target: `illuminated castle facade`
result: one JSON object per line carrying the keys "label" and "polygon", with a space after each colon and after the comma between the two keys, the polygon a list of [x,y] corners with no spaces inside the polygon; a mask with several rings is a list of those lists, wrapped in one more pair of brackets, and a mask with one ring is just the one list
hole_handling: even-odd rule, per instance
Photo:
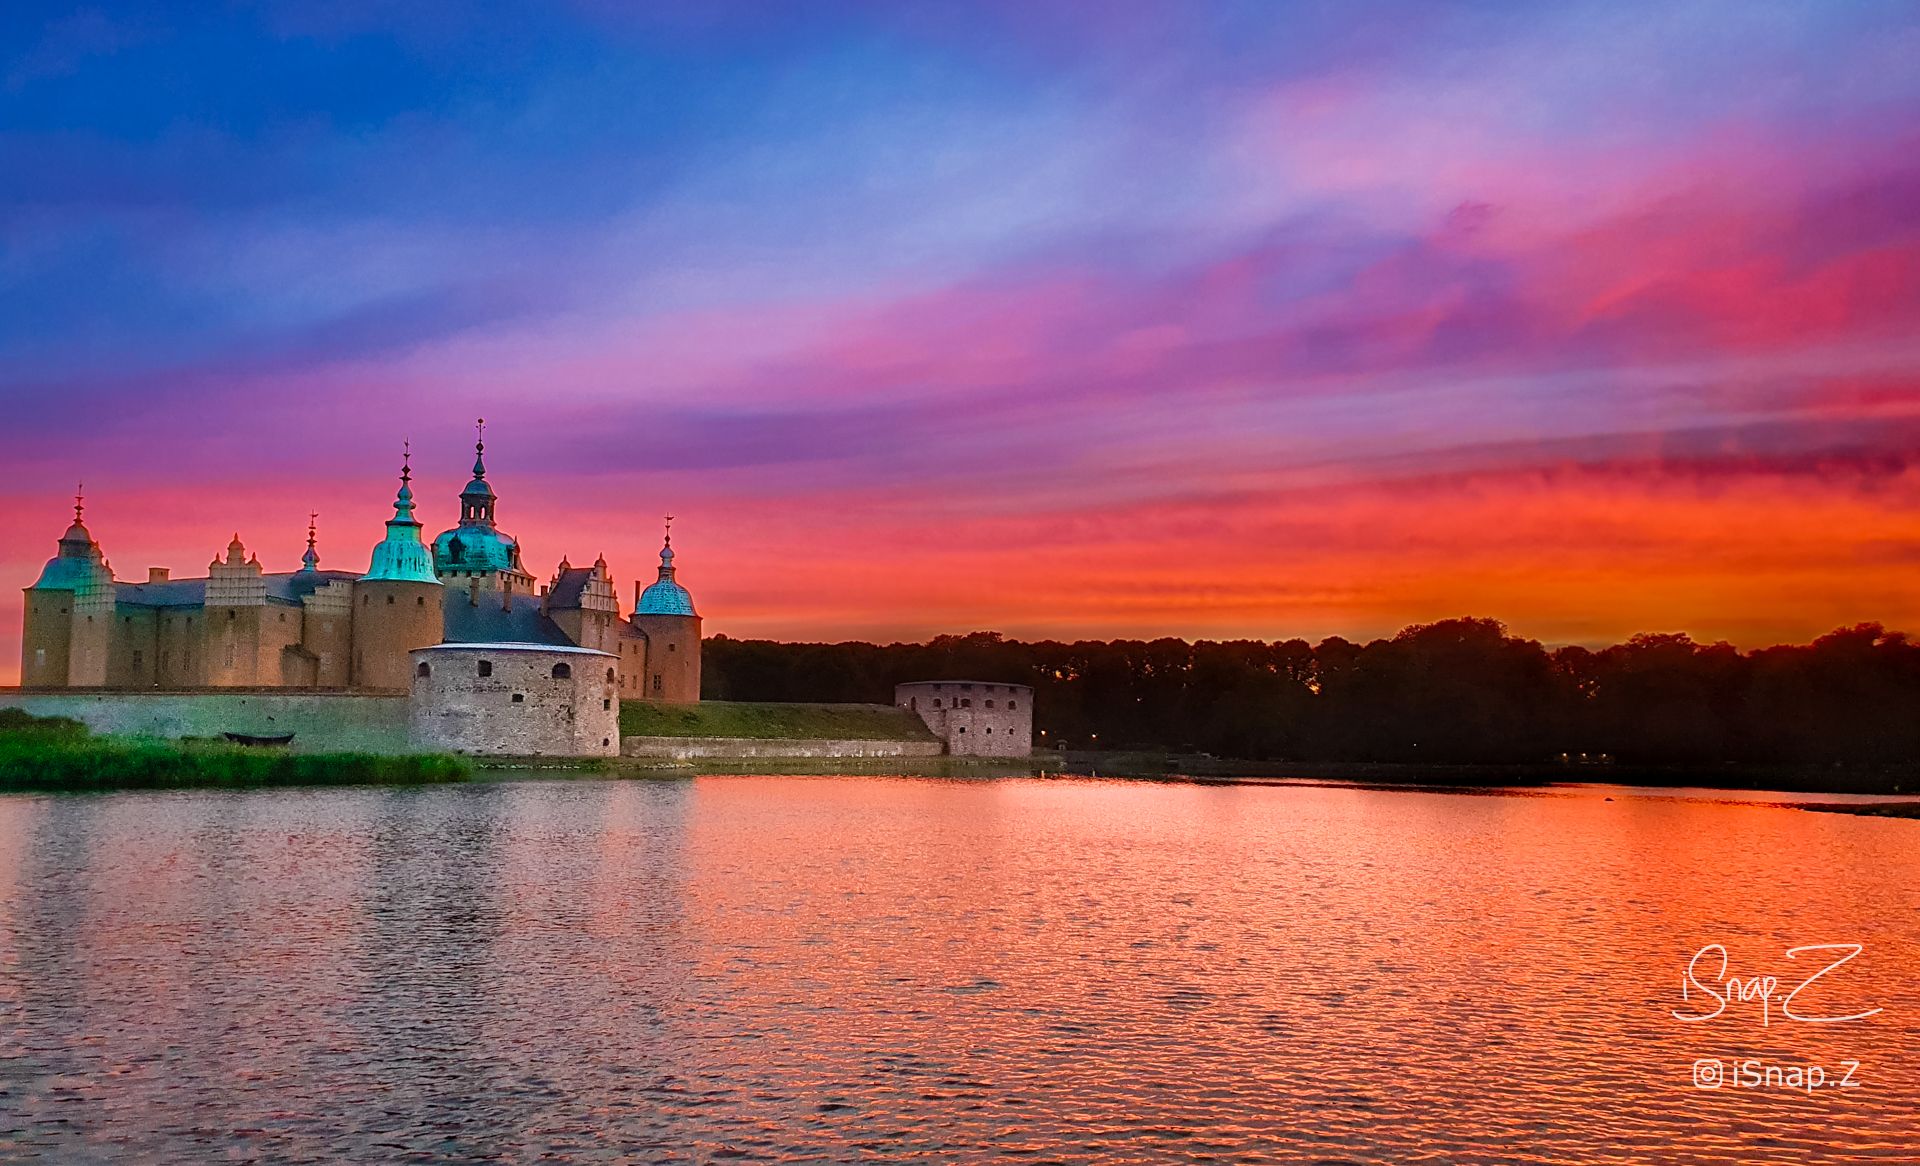
{"label": "illuminated castle facade", "polygon": [[633,612],[623,617],[611,572],[603,558],[584,568],[563,559],[547,584],[539,586],[523,564],[519,543],[496,525],[496,496],[486,477],[483,440],[476,442],[473,478],[460,493],[460,521],[426,544],[415,510],[409,461],[403,465],[393,513],[364,573],[321,569],[313,525],[299,571],[269,573],[236,535],[202,578],[175,578],[155,567],[144,582],[120,581],[84,523],[82,503],[38,580],[25,590],[21,685],[26,688],[120,690],[239,688],[406,691],[415,676],[410,651],[450,643],[590,648],[614,656],[619,697],[678,703],[697,702],[700,688],[700,618],[686,589],[676,580],[670,525],[655,582],[636,592]]}

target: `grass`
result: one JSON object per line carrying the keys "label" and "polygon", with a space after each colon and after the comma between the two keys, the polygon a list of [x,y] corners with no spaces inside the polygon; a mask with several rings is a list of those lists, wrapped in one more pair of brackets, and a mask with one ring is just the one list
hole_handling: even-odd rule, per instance
{"label": "grass", "polygon": [[935,740],[916,714],[888,705],[720,702],[678,705],[622,701],[620,727],[623,736],[702,737],[784,739]]}
{"label": "grass", "polygon": [[445,755],[299,754],[221,744],[195,744],[91,738],[82,724],[62,718],[34,718],[14,710],[0,710],[0,792],[86,792],[133,789],[232,788],[377,784],[425,784],[469,780],[473,771],[463,759]]}

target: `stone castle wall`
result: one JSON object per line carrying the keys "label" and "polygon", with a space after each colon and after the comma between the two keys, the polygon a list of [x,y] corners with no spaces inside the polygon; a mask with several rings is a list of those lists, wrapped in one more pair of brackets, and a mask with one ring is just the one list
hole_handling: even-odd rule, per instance
{"label": "stone castle wall", "polygon": [[956,681],[902,683],[896,687],[896,706],[915,712],[945,743],[950,756],[1027,757],[1032,751],[1032,689],[1025,685]]}
{"label": "stone castle wall", "polygon": [[415,668],[410,700],[410,736],[418,748],[497,756],[617,756],[620,748],[615,657],[594,651],[513,644],[444,644],[411,652]]}
{"label": "stone castle wall", "polygon": [[35,716],[64,716],[83,722],[96,734],[163,738],[218,737],[229,731],[264,737],[294,732],[291,748],[302,752],[353,752],[398,753],[409,752],[407,702],[404,696],[343,693],[221,692],[26,692],[0,689],[0,707],[19,708]]}
{"label": "stone castle wall", "polygon": [[730,760],[814,758],[847,758],[938,757],[946,751],[943,743],[936,741],[890,740],[630,736],[621,739],[621,755],[629,757],[686,760],[703,759]]}

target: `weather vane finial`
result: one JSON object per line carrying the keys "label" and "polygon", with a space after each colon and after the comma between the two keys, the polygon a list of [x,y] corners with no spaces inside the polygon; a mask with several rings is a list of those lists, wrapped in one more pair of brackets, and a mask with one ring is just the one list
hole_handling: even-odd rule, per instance
{"label": "weather vane finial", "polygon": [[402,478],[403,484],[410,483],[410,440],[403,439],[403,465]]}
{"label": "weather vane finial", "polygon": [[671,526],[676,516],[668,513],[665,517],[665,542],[670,545],[671,539]]}
{"label": "weather vane finial", "polygon": [[84,506],[84,482],[79,482],[76,487],[75,504],[75,522],[79,523],[82,518]]}

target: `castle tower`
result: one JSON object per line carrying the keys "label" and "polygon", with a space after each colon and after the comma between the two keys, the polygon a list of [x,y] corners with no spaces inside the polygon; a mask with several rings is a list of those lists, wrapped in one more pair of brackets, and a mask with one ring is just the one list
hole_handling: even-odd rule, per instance
{"label": "castle tower", "polygon": [[421,525],[414,515],[409,453],[403,460],[401,483],[394,502],[395,515],[386,522],[386,537],[374,547],[369,571],[353,586],[350,685],[359,688],[406,690],[411,684],[410,650],[439,644],[443,638],[443,589],[434,572],[432,558],[421,540]]}
{"label": "castle tower", "polygon": [[56,556],[48,561],[35,583],[25,589],[21,684],[28,687],[100,686],[106,684],[107,660],[116,590],[110,565],[83,522],[84,497],[77,491],[73,522],[59,541]]}
{"label": "castle tower", "polygon": [[657,581],[638,592],[631,626],[645,638],[644,665],[637,688],[627,688],[629,693],[643,700],[673,703],[695,703],[700,699],[701,667],[700,622],[689,591],[677,582],[671,538],[672,516],[668,516]]}
{"label": "castle tower", "polygon": [[249,555],[236,532],[226,549],[225,558],[210,562],[205,594],[204,646],[194,654],[203,662],[204,674],[197,682],[213,687],[258,685],[278,682],[278,676],[266,674],[261,665],[261,645],[267,611],[267,586],[262,566],[256,556]]}
{"label": "castle tower", "polygon": [[475,579],[483,590],[508,590],[531,595],[536,581],[524,568],[517,540],[498,529],[495,519],[497,497],[487,480],[484,462],[484,419],[476,423],[477,431],[473,477],[460,494],[461,511],[459,525],[438,535],[432,543],[432,560],[435,573],[441,582],[470,587]]}

